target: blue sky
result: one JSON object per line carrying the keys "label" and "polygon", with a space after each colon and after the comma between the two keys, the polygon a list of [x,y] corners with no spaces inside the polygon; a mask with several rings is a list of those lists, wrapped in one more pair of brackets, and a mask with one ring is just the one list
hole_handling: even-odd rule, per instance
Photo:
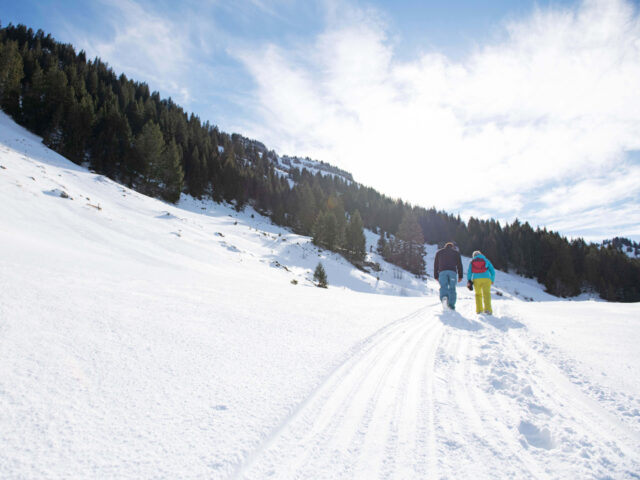
{"label": "blue sky", "polygon": [[1,0],[0,22],[26,23],[109,63],[116,71],[140,81],[229,132],[238,132],[259,140],[282,154],[306,155],[329,162],[351,171],[356,179],[387,194],[428,207],[432,206],[463,215],[511,221],[516,218],[595,241],[619,235],[640,240],[640,96],[640,25],[637,2],[618,0],[554,1],[453,1],[249,0],[151,1],[138,0],[43,2]]}

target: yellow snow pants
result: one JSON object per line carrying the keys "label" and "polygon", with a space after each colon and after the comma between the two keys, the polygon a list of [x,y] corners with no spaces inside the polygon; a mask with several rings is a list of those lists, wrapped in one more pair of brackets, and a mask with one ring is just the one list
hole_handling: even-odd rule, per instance
{"label": "yellow snow pants", "polygon": [[490,314],[492,313],[490,289],[491,285],[491,279],[487,278],[481,278],[473,280],[475,294],[476,306],[476,312],[478,313],[485,312]]}

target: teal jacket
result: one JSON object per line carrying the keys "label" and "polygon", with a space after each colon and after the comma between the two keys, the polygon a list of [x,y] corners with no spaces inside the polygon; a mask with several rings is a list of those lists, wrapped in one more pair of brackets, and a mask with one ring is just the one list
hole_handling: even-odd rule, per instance
{"label": "teal jacket", "polygon": [[473,263],[469,262],[467,273],[467,280],[471,281],[475,279],[486,278],[490,278],[492,283],[495,281],[495,269],[490,261],[484,256],[484,255],[480,254],[473,258],[480,258],[484,259],[486,266],[487,270],[482,273],[472,273],[472,264]]}

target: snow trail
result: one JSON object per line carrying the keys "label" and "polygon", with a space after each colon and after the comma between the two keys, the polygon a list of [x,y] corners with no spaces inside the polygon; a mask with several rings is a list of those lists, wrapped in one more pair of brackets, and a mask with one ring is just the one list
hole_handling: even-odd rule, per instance
{"label": "snow trail", "polygon": [[615,416],[602,411],[603,407],[586,396],[533,348],[524,324],[508,314],[484,317],[475,315],[469,306],[458,312],[441,312],[439,303],[415,312],[383,329],[339,366],[294,413],[235,471],[234,479],[280,478],[493,478],[498,471],[501,478],[537,479],[542,478],[606,478],[613,473],[619,478],[633,478],[640,467],[636,453],[640,443],[637,431],[618,421]]}
{"label": "snow trail", "polygon": [[[310,477],[327,479],[336,474],[361,478],[378,475],[381,471],[391,476],[400,463],[404,468],[414,466],[413,451],[404,447],[398,455],[398,445],[414,445],[419,442],[416,416],[421,410],[417,408],[407,408],[407,404],[412,406],[420,396],[424,366],[434,353],[443,327],[433,316],[426,315],[427,309],[421,309],[386,331],[369,345],[357,352],[336,370],[272,438],[268,439],[236,472],[236,478],[260,478],[268,474],[284,478]],[[397,457],[406,457],[400,462]]]}

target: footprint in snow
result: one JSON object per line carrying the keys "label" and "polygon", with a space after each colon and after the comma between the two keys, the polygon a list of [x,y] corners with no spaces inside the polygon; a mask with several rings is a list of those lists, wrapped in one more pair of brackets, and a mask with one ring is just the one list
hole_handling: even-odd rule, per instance
{"label": "footprint in snow", "polygon": [[535,415],[537,414],[541,414],[549,416],[552,416],[552,411],[549,409],[541,405],[536,404],[536,403],[531,402],[528,404],[528,408],[531,413]]}
{"label": "footprint in snow", "polygon": [[529,446],[549,450],[555,448],[555,444],[550,431],[548,428],[540,428],[530,422],[522,420],[519,425],[518,430],[522,436],[520,441],[524,448],[529,448]]}
{"label": "footprint in snow", "polygon": [[482,355],[476,358],[476,364],[483,366],[485,366],[491,364],[491,360],[488,356],[484,355]]}

